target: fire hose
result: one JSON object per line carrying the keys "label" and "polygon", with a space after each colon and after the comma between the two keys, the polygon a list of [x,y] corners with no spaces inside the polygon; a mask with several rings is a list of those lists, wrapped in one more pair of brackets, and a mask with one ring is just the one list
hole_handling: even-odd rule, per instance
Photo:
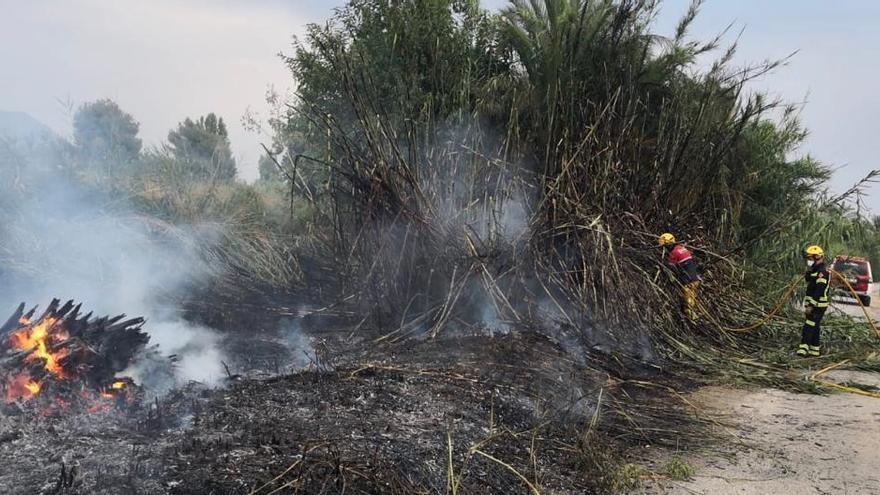
{"label": "fire hose", "polygon": [[[817,379],[819,376],[848,364],[850,360],[845,360],[841,362],[822,369],[810,376],[810,380],[823,386],[849,393],[880,399],[880,393],[872,392],[853,387],[844,386],[830,381]],[[878,338],[880,338],[880,331],[873,320],[870,316],[861,299],[849,282],[846,277],[834,270],[829,268],[831,274],[838,277],[844,283],[859,305],[868,323],[871,327]]]}
{"label": "fire hose", "polygon": [[[783,308],[802,281],[802,277],[798,276],[788,286],[785,292],[773,308],[755,323],[744,327],[728,327],[720,323],[701,302],[697,301],[698,308],[720,331],[730,333],[747,333],[759,329],[772,319]],[[849,359],[826,367],[810,375],[809,380],[821,386],[853,394],[880,399],[880,393],[873,392],[828,381],[819,379],[820,376],[850,363]],[[858,303],[868,323],[878,338],[880,338],[880,332],[857,293],[844,275],[834,270],[829,268],[829,272],[841,280]]]}
{"label": "fire hose", "polygon": [[700,311],[720,330],[727,333],[747,333],[759,329],[772,319],[784,306],[790,299],[791,295],[795,292],[802,279],[801,277],[797,277],[788,286],[785,293],[771,310],[764,315],[760,320],[753,324],[743,327],[726,327],[717,320],[701,302],[697,301],[697,305]]}

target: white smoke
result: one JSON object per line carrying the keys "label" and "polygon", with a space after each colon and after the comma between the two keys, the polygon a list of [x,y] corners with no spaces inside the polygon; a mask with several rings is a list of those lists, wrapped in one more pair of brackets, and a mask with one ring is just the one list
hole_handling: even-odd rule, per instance
{"label": "white smoke", "polygon": [[529,230],[530,215],[527,209],[525,198],[518,192],[514,192],[500,204],[500,214],[497,218],[499,233],[507,242],[512,243],[527,235]]}
{"label": "white smoke", "polygon": [[21,191],[13,205],[0,214],[0,313],[10,313],[21,302],[44,307],[53,298],[81,302],[84,310],[94,312],[95,316],[123,314],[146,317],[145,329],[161,353],[178,355],[177,381],[196,380],[212,384],[223,378],[218,336],[209,329],[193,325],[185,321],[180,314],[175,298],[183,289],[204,283],[212,269],[199,259],[197,247],[209,244],[216,238],[216,229],[193,228],[173,230],[173,235],[156,228],[156,221],[136,215],[132,210],[97,194],[85,192],[78,184],[57,174],[47,173],[31,167],[26,187]]}
{"label": "white smoke", "polygon": [[504,335],[509,334],[511,330],[510,325],[499,317],[498,312],[495,307],[490,301],[482,305],[482,309],[480,314],[483,324],[490,335],[500,334]]}
{"label": "white smoke", "polygon": [[226,375],[222,365],[224,358],[220,348],[220,338],[218,334],[210,329],[199,326],[187,325],[182,327],[180,321],[170,321],[154,324],[149,326],[151,341],[158,344],[164,353],[180,357],[176,370],[176,375],[180,381],[195,381],[213,385],[221,380]]}
{"label": "white smoke", "polygon": [[298,308],[296,312],[298,316],[290,319],[285,319],[280,322],[280,335],[283,339],[290,353],[290,364],[291,370],[303,369],[314,363],[325,365],[328,363],[317,363],[319,360],[310,338],[304,331],[302,327],[302,321],[303,317],[311,315],[316,309],[307,305],[303,305]]}

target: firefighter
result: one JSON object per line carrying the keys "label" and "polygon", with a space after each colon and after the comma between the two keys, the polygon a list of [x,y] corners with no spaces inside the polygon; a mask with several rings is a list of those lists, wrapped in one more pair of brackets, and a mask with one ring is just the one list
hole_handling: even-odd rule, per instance
{"label": "firefighter", "polygon": [[697,320],[698,316],[696,311],[698,290],[700,283],[697,263],[691,252],[682,244],[677,242],[673,234],[665,233],[658,237],[658,246],[669,249],[667,262],[675,271],[682,288],[682,309],[689,320],[693,322]]}
{"label": "firefighter", "polygon": [[820,323],[829,305],[829,285],[830,277],[825,262],[824,250],[820,246],[814,245],[806,249],[805,254],[807,269],[805,274],[806,294],[804,302],[805,314],[805,322],[802,332],[802,339],[797,351],[798,356],[820,356]]}

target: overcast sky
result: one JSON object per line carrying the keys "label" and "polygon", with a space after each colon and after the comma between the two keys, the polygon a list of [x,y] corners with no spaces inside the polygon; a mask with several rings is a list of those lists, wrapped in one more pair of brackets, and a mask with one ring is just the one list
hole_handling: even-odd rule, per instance
{"label": "overcast sky", "polygon": [[[0,0],[0,110],[25,111],[64,135],[70,135],[70,115],[63,101],[74,105],[104,97],[112,98],[141,123],[142,136],[148,144],[159,144],[170,129],[186,117],[216,112],[227,120],[243,178],[254,179],[261,137],[244,130],[240,120],[248,110],[265,115],[264,95],[270,86],[284,92],[293,82],[276,53],[289,50],[292,35],[301,33],[305,23],[325,20],[342,0]],[[801,115],[811,134],[804,151],[840,168],[832,186],[841,191],[872,168],[880,168],[874,152],[876,135],[880,134],[879,104],[875,85],[880,76],[880,60],[876,52],[880,42],[880,1],[850,0],[835,2],[824,0],[708,0],[692,32],[699,40],[713,36],[733,21],[735,33],[745,28],[740,44],[738,63],[777,58],[799,51],[789,65],[757,83],[757,87],[793,102],[807,102]],[[670,34],[678,17],[686,10],[689,0],[667,0],[657,21],[658,34]],[[874,211],[880,212],[880,192],[868,200]],[[492,8],[506,4],[505,0],[490,0],[483,4]]]}

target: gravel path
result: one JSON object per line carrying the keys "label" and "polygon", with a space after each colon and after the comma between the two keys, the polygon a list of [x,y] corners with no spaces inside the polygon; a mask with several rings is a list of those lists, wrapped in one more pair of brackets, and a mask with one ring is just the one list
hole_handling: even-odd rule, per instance
{"label": "gravel path", "polygon": [[[880,400],[849,394],[835,394],[824,396],[797,394],[776,390],[747,391],[720,387],[706,387],[693,394],[692,399],[710,411],[726,416],[731,425],[731,433],[743,442],[740,447],[732,441],[725,453],[702,456],[695,455],[685,460],[696,468],[696,476],[689,482],[660,481],[644,489],[643,493],[671,495],[696,494],[730,495],[787,494],[809,495],[820,494],[872,495],[880,492]],[[831,372],[825,377],[838,382],[851,382],[880,387],[880,374],[842,372]]]}

